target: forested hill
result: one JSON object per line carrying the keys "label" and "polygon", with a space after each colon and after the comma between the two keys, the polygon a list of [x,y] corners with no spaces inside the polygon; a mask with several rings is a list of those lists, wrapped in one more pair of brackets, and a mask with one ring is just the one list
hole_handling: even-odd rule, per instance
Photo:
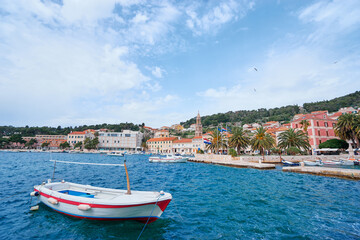
{"label": "forested hill", "polygon": [[17,133],[23,136],[34,136],[38,134],[53,135],[66,135],[73,131],[83,131],[88,129],[92,129],[96,130],[101,129],[107,129],[112,130],[116,132],[119,132],[126,129],[130,130],[139,131],[139,126],[143,126],[145,124],[137,125],[131,123],[109,124],[103,123],[105,124],[91,125],[87,125],[71,127],[66,127],[62,128],[61,126],[55,127],[31,127],[27,126],[23,127],[3,126],[0,126],[0,136],[7,136],[12,135]]}
{"label": "forested hill", "polygon": [[[278,121],[290,121],[294,115],[300,113],[301,109],[298,105],[291,105],[289,106],[269,109],[247,110],[242,110],[233,112],[221,113],[201,117],[202,125],[205,127],[211,126],[215,126],[220,123],[233,122],[240,122],[243,124],[257,122]],[[357,92],[340,97],[330,100],[322,101],[311,103],[304,103],[302,112],[309,113],[313,111],[326,110],[330,112],[334,112],[339,110],[340,108],[352,106],[353,107],[360,107],[360,91],[355,91]],[[196,122],[196,118],[193,118],[181,123],[186,128],[192,124]]]}
{"label": "forested hill", "polygon": [[360,91],[356,91],[356,92],[346,95],[342,97],[335,98],[331,100],[327,100],[311,103],[304,103],[303,106],[306,111],[309,112],[324,110],[328,110],[330,112],[335,112],[344,107],[360,107]]}

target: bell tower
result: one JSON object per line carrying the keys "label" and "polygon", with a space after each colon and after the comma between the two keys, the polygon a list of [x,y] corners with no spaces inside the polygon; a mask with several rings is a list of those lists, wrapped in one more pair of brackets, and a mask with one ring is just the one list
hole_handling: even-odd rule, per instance
{"label": "bell tower", "polygon": [[200,136],[202,136],[202,129],[201,118],[199,113],[199,111],[196,119],[195,132],[195,137]]}

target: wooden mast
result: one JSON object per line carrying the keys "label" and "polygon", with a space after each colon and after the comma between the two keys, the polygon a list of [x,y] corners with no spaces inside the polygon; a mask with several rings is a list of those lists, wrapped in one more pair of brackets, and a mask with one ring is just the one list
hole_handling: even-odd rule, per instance
{"label": "wooden mast", "polygon": [[126,174],[127,184],[127,193],[125,194],[131,195],[130,184],[129,176],[128,173],[126,164],[126,160],[124,158],[124,165]]}

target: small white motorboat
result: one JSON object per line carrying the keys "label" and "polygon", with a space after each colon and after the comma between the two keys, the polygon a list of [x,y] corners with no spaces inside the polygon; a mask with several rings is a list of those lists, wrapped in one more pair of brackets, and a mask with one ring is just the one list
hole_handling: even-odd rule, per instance
{"label": "small white motorboat", "polygon": [[[77,164],[103,165],[119,166],[120,165],[125,166],[127,181],[127,190],[122,190],[85,185],[62,181],[60,182],[52,182],[49,178],[48,183],[44,183],[34,186],[34,192],[31,193],[31,196],[36,196],[43,203],[52,209],[60,213],[77,218],[95,220],[134,220],[146,223],[150,223],[156,221],[162,214],[172,199],[172,194],[161,191],[160,192],[142,191],[130,191],[130,184],[127,172],[126,164],[105,164],[83,163],[74,163]],[[57,162],[73,163],[75,162],[55,161],[55,167]]]}
{"label": "small white motorboat", "polygon": [[111,152],[106,154],[109,156],[116,156],[120,157],[124,156],[124,154],[120,152]]}
{"label": "small white motorboat", "polygon": [[326,160],[328,161],[323,161],[323,164],[326,165],[336,165],[334,166],[339,165],[343,164],[339,161]]}
{"label": "small white motorboat", "polygon": [[315,160],[317,161],[303,161],[305,166],[322,166],[323,164],[324,163],[320,160]]}
{"label": "small white motorboat", "polygon": [[149,162],[155,162],[172,163],[183,163],[187,162],[188,158],[186,157],[178,156],[172,155],[174,154],[170,154],[163,157],[158,157],[160,156],[155,157],[151,157],[149,158]]}

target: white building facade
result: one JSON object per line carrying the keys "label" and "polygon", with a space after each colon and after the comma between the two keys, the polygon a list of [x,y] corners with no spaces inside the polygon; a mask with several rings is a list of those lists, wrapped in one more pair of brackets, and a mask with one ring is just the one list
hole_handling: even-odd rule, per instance
{"label": "white building facade", "polygon": [[99,141],[98,148],[99,150],[120,151],[128,151],[133,152],[142,150],[141,149],[141,145],[143,137],[143,133],[142,133],[138,131],[124,130],[121,132],[99,132],[99,137],[98,135]]}

